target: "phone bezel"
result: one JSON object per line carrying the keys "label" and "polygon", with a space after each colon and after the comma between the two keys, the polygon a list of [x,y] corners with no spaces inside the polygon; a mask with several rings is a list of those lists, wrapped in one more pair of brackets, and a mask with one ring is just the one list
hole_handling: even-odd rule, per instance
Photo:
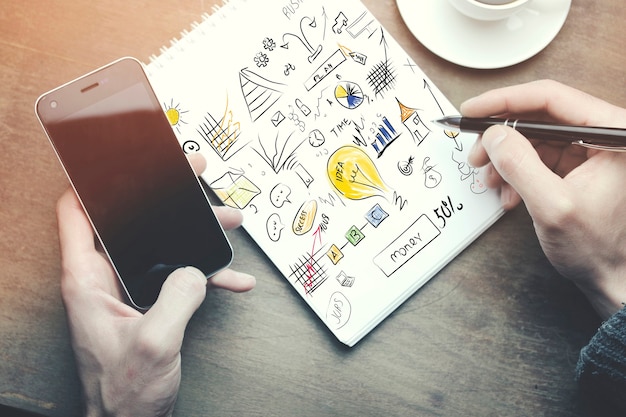
{"label": "phone bezel", "polygon": [[[63,84],[43,94],[35,102],[35,114],[67,177],[103,249],[113,268],[122,287],[128,303],[140,311],[146,311],[151,306],[143,306],[136,304],[134,296],[130,292],[124,278],[116,266],[116,262],[107,249],[107,245],[88,211],[55,143],[48,130],[47,125],[52,120],[58,120],[77,112],[96,102],[141,82],[148,92],[153,105],[162,110],[159,102],[140,61],[132,57],[123,57]],[[219,263],[220,267],[210,271],[202,271],[209,277],[230,266],[234,256],[233,248],[215,214],[200,180],[196,175],[181,147],[179,151],[188,167],[190,173],[207,203],[219,229],[220,237],[228,247],[228,256]],[[170,130],[172,138],[178,142],[164,112],[162,112],[163,127]],[[96,84],[106,84],[107,88],[99,89],[95,88]],[[77,90],[83,92],[89,91],[89,95],[83,94],[75,94]],[[52,109],[51,102],[57,101],[56,107]]]}

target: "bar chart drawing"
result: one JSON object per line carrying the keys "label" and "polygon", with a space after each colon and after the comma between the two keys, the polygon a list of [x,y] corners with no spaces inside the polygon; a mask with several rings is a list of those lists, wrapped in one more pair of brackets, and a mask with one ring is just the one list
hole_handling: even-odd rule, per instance
{"label": "bar chart drawing", "polygon": [[377,153],[378,157],[380,157],[388,146],[400,136],[387,117],[383,116],[381,122],[373,133],[374,133],[375,140],[371,144],[374,149]]}

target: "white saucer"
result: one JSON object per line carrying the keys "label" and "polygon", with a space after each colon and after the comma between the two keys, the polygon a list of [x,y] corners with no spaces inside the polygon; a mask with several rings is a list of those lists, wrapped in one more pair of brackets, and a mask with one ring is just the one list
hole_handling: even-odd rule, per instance
{"label": "white saucer", "polygon": [[509,18],[492,22],[474,20],[460,13],[446,0],[396,0],[399,10],[408,27],[416,38],[433,53],[453,63],[470,68],[487,69],[507,67],[523,61],[533,56],[545,48],[554,38],[563,26],[570,8],[571,0],[533,0],[528,7]]}

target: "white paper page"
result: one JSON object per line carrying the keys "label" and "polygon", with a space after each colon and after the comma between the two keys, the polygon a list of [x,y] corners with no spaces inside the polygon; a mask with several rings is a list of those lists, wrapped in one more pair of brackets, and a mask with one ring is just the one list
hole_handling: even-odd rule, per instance
{"label": "white paper page", "polygon": [[226,204],[243,210],[244,227],[302,297],[341,342],[351,346],[357,342],[502,215],[498,193],[485,187],[482,172],[467,165],[466,156],[476,136],[446,132],[430,123],[434,118],[459,113],[358,0],[328,1],[241,1],[233,1],[148,66],[149,76],[185,152],[200,152],[207,158],[209,167],[202,177]]}

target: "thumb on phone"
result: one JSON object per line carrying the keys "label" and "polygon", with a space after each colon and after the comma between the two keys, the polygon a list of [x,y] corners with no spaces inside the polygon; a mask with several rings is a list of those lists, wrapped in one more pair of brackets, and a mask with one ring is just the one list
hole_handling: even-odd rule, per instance
{"label": "thumb on phone", "polygon": [[[206,295],[207,278],[198,268],[188,266],[180,268],[171,273],[164,283],[158,298],[156,302],[144,316],[142,325],[143,329],[154,341],[161,340],[164,345],[180,349],[186,326],[193,315],[202,303]],[[177,346],[170,346],[174,342]]]}

